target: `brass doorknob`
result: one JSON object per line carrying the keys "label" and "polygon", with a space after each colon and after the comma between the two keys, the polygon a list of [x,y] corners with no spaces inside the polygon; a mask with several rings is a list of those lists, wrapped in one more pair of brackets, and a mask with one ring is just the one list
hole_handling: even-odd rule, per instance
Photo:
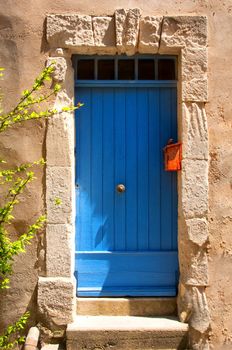
{"label": "brass doorknob", "polygon": [[117,192],[121,193],[124,192],[125,192],[126,188],[123,184],[118,184],[116,188]]}

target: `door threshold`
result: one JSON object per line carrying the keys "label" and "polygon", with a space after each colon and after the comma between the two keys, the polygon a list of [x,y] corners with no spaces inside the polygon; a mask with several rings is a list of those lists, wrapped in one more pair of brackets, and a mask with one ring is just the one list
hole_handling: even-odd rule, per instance
{"label": "door threshold", "polygon": [[128,297],[120,298],[110,298],[104,297],[100,298],[84,297],[77,297],[77,315],[108,316],[169,316],[173,316],[177,315],[177,304],[176,297],[140,297],[126,298]]}

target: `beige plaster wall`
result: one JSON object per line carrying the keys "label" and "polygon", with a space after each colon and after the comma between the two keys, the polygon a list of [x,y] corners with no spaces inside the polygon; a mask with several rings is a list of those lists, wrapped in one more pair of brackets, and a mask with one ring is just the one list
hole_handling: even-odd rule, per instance
{"label": "beige plaster wall", "polygon": [[[31,84],[35,76],[43,66],[48,54],[48,46],[45,39],[44,26],[45,17],[49,13],[79,13],[97,15],[112,15],[116,8],[129,8],[140,7],[144,15],[207,15],[209,26],[209,101],[206,106],[209,130],[210,155],[211,159],[209,177],[210,184],[209,188],[210,210],[209,216],[210,230],[209,258],[210,284],[207,290],[207,295],[212,323],[212,329],[211,342],[219,349],[232,348],[232,290],[231,286],[232,264],[232,240],[231,236],[232,224],[231,167],[232,157],[231,150],[232,136],[231,121],[232,103],[230,97],[232,93],[232,71],[230,62],[232,55],[232,2],[228,0],[188,0],[169,0],[165,1],[153,0],[148,1],[138,0],[122,0],[115,3],[108,0],[98,1],[57,0],[56,2],[49,0],[23,0],[19,1],[7,0],[1,2],[0,11],[0,65],[6,68],[5,80],[1,84],[7,92],[6,101],[6,108],[10,107],[18,96],[20,91]],[[0,326],[15,318],[15,309],[20,315],[26,307],[35,308],[36,296],[37,275],[43,271],[43,239],[41,235],[33,244],[24,255],[17,260],[16,273],[12,281],[12,288],[5,295],[0,297]],[[7,156],[12,164],[38,159],[45,154],[44,146],[45,128],[43,122],[34,123],[29,122],[26,129],[8,131],[0,136],[0,156]],[[25,196],[30,202],[24,201],[18,211],[16,229],[23,230],[27,222],[31,221],[42,212],[44,200],[43,183],[43,175],[40,171],[37,176],[37,183],[32,184]]]}

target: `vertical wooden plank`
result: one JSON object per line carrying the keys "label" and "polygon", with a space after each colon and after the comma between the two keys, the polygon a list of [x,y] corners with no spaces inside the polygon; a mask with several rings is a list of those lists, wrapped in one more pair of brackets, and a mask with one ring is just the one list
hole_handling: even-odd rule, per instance
{"label": "vertical wooden plank", "polygon": [[[177,250],[178,244],[177,240],[177,236],[178,226],[177,228],[178,220],[178,204],[177,183],[177,173],[173,171],[172,176],[172,248],[173,250]],[[171,91],[170,108],[171,106],[171,125],[172,133],[174,138],[174,142],[178,140],[177,125],[177,92],[176,88],[172,88]]]}
{"label": "vertical wooden plank", "polygon": [[149,115],[149,148],[148,152],[149,156],[149,199],[149,250],[159,250],[160,248],[160,185],[160,172],[163,165],[162,160],[160,156],[160,151],[161,147],[160,142],[160,137],[159,98],[159,88],[149,88],[149,98],[148,103],[149,107],[148,111]]}
{"label": "vertical wooden plank", "polygon": [[178,204],[177,185],[177,175],[178,174],[174,173],[172,175],[172,248],[173,250],[177,250],[178,248],[178,242],[177,238],[178,230]]}
{"label": "vertical wooden plank", "polygon": [[102,202],[103,188],[102,184],[103,180],[103,170],[102,155],[103,149],[102,145],[103,141],[102,134],[103,121],[102,117],[103,111],[103,88],[93,88],[92,98],[91,103],[92,112],[91,116],[92,120],[92,134],[91,155],[92,153],[91,165],[92,171],[91,176],[92,198],[91,206],[92,218],[91,226],[92,244],[92,250],[102,250],[103,229],[102,227],[103,223],[102,212]]}
{"label": "vertical wooden plank", "polygon": [[[80,148],[80,110],[76,110],[75,113],[75,160],[76,158],[75,167],[75,201],[76,205],[75,222],[75,252],[77,251],[79,247],[80,247],[82,234],[80,224],[80,190],[79,186],[80,180],[80,164],[79,160]],[[75,96],[77,93],[76,88],[75,90]],[[77,267],[75,267],[75,272],[77,269]]]}
{"label": "vertical wooden plank", "polygon": [[[172,245],[172,219],[171,221],[172,213],[172,173],[164,171],[164,166],[162,166],[161,175],[161,200],[160,204],[161,210],[161,250],[167,250],[171,249]],[[170,103],[171,93],[170,88],[160,88],[160,125],[161,147],[160,151],[161,153],[161,159],[163,159],[163,148],[167,143],[169,139],[173,137],[171,127],[171,112]]]}
{"label": "vertical wooden plank", "polygon": [[144,250],[148,249],[148,88],[137,88],[137,111],[138,115],[137,132],[137,140],[138,144],[137,157],[137,165],[138,187],[138,250]]}
{"label": "vertical wooden plank", "polygon": [[115,229],[115,250],[124,250],[125,248],[125,193],[118,193],[116,190],[116,186],[119,184],[124,184],[126,187],[125,178],[125,88],[115,88],[115,103],[114,107],[115,111],[115,190],[115,211],[114,215]]}
{"label": "vertical wooden plank", "polygon": [[114,88],[103,88],[103,151],[102,149],[103,155],[103,233],[102,250],[108,250],[110,251],[114,249],[114,202],[115,194],[114,171],[114,113],[115,115],[114,106]]}
{"label": "vertical wooden plank", "polygon": [[92,248],[91,239],[91,131],[92,127],[91,123],[92,107],[92,89],[82,89],[78,91],[78,99],[84,102],[84,107],[79,110],[78,119],[78,140],[79,149],[76,150],[78,162],[77,168],[78,167],[77,173],[78,175],[77,182],[79,185],[79,200],[78,211],[79,213],[77,223],[78,240],[77,241],[77,250],[89,250]]}
{"label": "vertical wooden plank", "polygon": [[137,102],[136,89],[127,88],[126,93],[126,194],[125,192],[126,198],[126,247],[127,251],[133,251],[137,250],[137,219],[138,215],[137,204],[137,143]]}

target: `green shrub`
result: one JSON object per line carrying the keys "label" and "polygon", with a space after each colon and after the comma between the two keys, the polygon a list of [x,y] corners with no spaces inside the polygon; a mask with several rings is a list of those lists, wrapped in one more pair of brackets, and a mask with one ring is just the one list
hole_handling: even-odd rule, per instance
{"label": "green shrub", "polygon": [[[13,272],[14,257],[25,252],[27,246],[33,238],[44,225],[46,219],[45,215],[38,217],[36,221],[27,228],[26,232],[19,234],[18,239],[12,240],[10,234],[10,227],[14,219],[13,212],[14,208],[20,201],[20,196],[30,182],[34,180],[34,167],[39,166],[43,166],[45,163],[44,158],[32,163],[22,164],[12,169],[6,169],[7,160],[2,160],[0,154],[0,186],[5,196],[0,208],[0,290],[9,288],[10,284],[10,277]],[[40,75],[36,79],[31,89],[23,91],[21,98],[16,106],[10,111],[6,113],[0,109],[0,133],[1,133],[17,124],[21,124],[29,120],[35,119],[48,118],[63,111],[68,112],[73,111],[81,106],[80,102],[77,106],[64,107],[61,111],[44,107],[44,102],[47,102],[58,93],[60,89],[60,84],[55,84],[49,91],[46,87],[46,82],[51,81],[51,76],[54,69],[54,63],[44,69]],[[13,324],[8,326],[3,335],[0,336],[0,349],[10,349],[24,342],[24,337],[22,333],[29,317],[29,312],[26,312],[20,319]],[[60,198],[53,199],[58,206],[60,203]],[[0,77],[4,70],[0,68]]]}

